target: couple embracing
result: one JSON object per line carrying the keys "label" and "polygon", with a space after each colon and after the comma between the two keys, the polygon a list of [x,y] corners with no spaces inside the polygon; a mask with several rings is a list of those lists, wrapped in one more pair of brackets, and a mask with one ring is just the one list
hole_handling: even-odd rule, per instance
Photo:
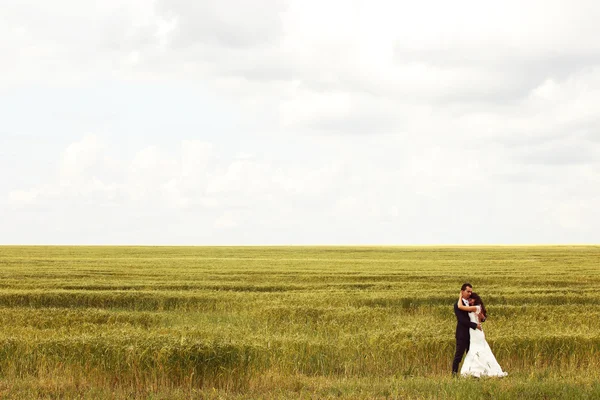
{"label": "couple embracing", "polygon": [[485,338],[482,328],[482,323],[486,318],[486,309],[481,299],[477,294],[473,292],[471,283],[464,283],[461,288],[461,293],[458,300],[454,305],[454,311],[457,319],[456,338],[456,350],[452,367],[452,372],[455,376],[458,372],[458,367],[466,350],[467,354],[460,372],[462,376],[472,376],[476,377],[487,376],[495,376],[502,377],[508,375],[501,368],[493,354]]}

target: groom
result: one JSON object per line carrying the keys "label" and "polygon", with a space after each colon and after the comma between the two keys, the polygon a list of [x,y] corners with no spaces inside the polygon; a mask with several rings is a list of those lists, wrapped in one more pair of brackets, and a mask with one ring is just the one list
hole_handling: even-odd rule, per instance
{"label": "groom", "polygon": [[[457,375],[459,365],[465,352],[468,352],[470,343],[470,329],[481,329],[481,323],[478,324],[471,322],[467,311],[463,311],[458,308],[458,305],[455,301],[454,306],[454,310],[457,320],[457,324],[455,338],[456,336],[456,349],[452,367],[452,374]],[[469,283],[464,283],[461,288],[461,301],[468,306],[468,300],[472,293],[472,285]]]}

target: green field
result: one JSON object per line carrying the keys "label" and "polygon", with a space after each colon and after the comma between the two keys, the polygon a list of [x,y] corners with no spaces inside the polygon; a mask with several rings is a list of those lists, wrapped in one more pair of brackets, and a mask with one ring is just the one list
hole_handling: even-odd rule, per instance
{"label": "green field", "polygon": [[[262,398],[549,398],[600,398],[600,246],[494,247],[20,247],[0,246],[0,398]],[[451,379],[450,373],[456,323],[452,307],[464,281],[469,281],[485,301],[489,317],[483,328],[497,359],[510,376],[503,379]]]}

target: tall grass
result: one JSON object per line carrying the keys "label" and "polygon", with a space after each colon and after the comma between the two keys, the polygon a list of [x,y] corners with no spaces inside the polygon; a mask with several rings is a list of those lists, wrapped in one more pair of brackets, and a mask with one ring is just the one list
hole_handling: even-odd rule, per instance
{"label": "tall grass", "polygon": [[583,397],[599,392],[595,383],[600,365],[600,246],[502,247],[141,247],[0,247],[0,382],[0,395],[15,396],[48,393],[78,396],[157,396],[174,397],[207,396],[250,397],[345,396],[350,398],[400,396],[421,398],[436,397],[424,382],[439,389],[438,397],[459,398],[470,383],[447,380],[454,348],[455,318],[451,309],[463,281],[470,281],[486,302],[489,318],[484,327],[488,341],[503,368],[509,371],[511,381],[489,382],[491,396],[513,398],[519,386],[534,380],[542,397],[559,381]]}

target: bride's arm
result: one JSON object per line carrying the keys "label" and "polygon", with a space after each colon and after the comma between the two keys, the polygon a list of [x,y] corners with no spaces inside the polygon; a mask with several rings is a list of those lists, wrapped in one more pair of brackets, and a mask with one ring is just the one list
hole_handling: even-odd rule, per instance
{"label": "bride's arm", "polygon": [[462,296],[459,296],[459,299],[457,304],[459,309],[465,311],[472,312],[476,312],[476,306],[465,306],[462,301]]}
{"label": "bride's arm", "polygon": [[468,315],[463,312],[460,312],[459,308],[458,307],[458,303],[454,303],[454,311],[457,318],[458,325],[460,325],[474,330],[480,328],[480,324],[474,323],[476,322],[471,322],[471,321]]}

